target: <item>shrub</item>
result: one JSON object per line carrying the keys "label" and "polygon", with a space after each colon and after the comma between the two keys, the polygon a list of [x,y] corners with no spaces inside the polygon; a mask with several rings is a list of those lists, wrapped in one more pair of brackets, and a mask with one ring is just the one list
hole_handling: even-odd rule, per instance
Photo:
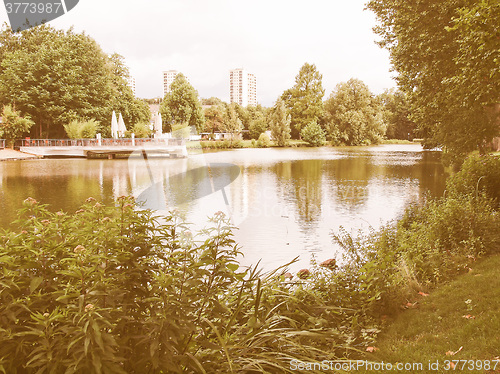
{"label": "shrub", "polygon": [[271,141],[269,137],[266,133],[262,133],[257,141],[257,147],[264,148],[270,147],[271,145]]}
{"label": "shrub", "polygon": [[301,138],[311,146],[315,147],[324,145],[326,141],[326,136],[324,131],[316,121],[312,121],[302,129],[301,134]]}
{"label": "shrub", "polygon": [[74,120],[68,124],[64,125],[64,130],[65,128],[66,133],[70,139],[76,139],[93,138],[95,137],[100,126],[99,122],[95,121],[96,120],[82,121]]}
{"label": "shrub", "polygon": [[500,200],[500,158],[496,156],[486,155],[482,156],[472,156],[466,159],[459,172],[450,177],[447,181],[447,191],[452,196],[468,195],[475,196],[483,194],[488,198],[492,199],[495,206],[499,208]]}
{"label": "shrub", "polygon": [[152,135],[152,130],[150,128],[149,123],[135,123],[132,129],[132,133],[134,133],[136,138],[148,138]]}
{"label": "shrub", "polygon": [[0,138],[7,140],[8,146],[12,146],[15,140],[27,133],[34,124],[29,117],[25,118],[22,117],[9,105],[4,106],[1,114],[2,120],[0,123]]}
{"label": "shrub", "polygon": [[284,282],[285,267],[264,275],[253,269],[243,269],[235,262],[240,250],[232,238],[232,229],[222,212],[217,213],[198,239],[174,212],[165,217],[155,217],[152,212],[138,209],[130,198],[122,197],[111,207],[104,206],[91,198],[74,214],[54,213],[30,198],[26,200],[18,222],[19,231],[4,231],[0,237],[0,371],[10,373],[70,372],[75,373],[109,373],[240,372],[281,373],[290,372],[290,360],[320,360],[344,357],[350,349],[346,343],[362,335],[354,321],[356,311],[344,310],[336,304],[329,305],[328,301],[337,299],[325,288],[316,287],[314,281],[307,284]]}

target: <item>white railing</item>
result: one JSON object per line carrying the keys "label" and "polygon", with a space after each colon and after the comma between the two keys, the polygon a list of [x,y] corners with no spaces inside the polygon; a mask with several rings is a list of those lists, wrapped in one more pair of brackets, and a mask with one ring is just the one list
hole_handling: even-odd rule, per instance
{"label": "white railing", "polygon": [[95,147],[102,146],[133,146],[156,145],[166,145],[170,146],[175,145],[184,145],[185,141],[182,139],[165,139],[143,138],[131,138],[111,139],[104,138],[106,139],[25,139],[16,141],[16,145],[22,147],[41,147],[82,146],[91,146]]}
{"label": "white railing", "polygon": [[0,149],[4,149],[5,148],[6,142],[4,139],[0,139]]}

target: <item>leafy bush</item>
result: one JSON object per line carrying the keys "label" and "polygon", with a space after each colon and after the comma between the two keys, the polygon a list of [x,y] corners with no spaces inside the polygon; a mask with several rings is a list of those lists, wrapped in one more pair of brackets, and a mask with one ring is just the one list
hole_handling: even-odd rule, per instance
{"label": "leafy bush", "polygon": [[324,145],[326,141],[326,136],[324,131],[316,121],[312,121],[302,129],[301,134],[301,138],[311,146],[315,147]]}
{"label": "leafy bush", "polygon": [[3,107],[1,115],[2,120],[0,123],[0,138],[6,139],[9,146],[13,145],[14,140],[19,138],[23,135],[27,133],[34,124],[34,122],[30,119],[21,117],[9,104]]}
{"label": "leafy bush", "polygon": [[[345,288],[344,295],[357,292],[364,293],[363,297],[366,304],[366,313],[387,313],[411,298],[416,294],[461,272],[467,271],[470,264],[479,257],[500,251],[500,218],[490,205],[490,200],[466,195],[428,202],[422,206],[411,206],[401,220],[367,236],[354,237],[342,230],[334,238],[343,248],[347,256],[346,265],[342,270],[344,276],[354,280],[353,285]],[[350,300],[360,299],[355,294]]]}
{"label": "leafy bush", "polygon": [[149,138],[153,132],[151,131],[149,123],[135,123],[132,129],[132,133],[134,133],[136,138]]}
{"label": "leafy bush", "polygon": [[242,372],[279,373],[290,372],[290,360],[322,360],[345,356],[350,349],[348,342],[364,340],[359,325],[354,323],[357,312],[340,308],[335,295],[313,283],[284,282],[284,268],[264,275],[253,269],[241,269],[235,260],[239,250],[232,237],[232,229],[222,213],[217,213],[208,228],[195,236],[173,211],[168,217],[156,217],[149,211],[140,210],[129,197],[117,199],[116,206],[106,207],[91,198],[74,214],[54,213],[30,198],[26,200],[19,221],[20,231],[4,231],[0,238],[0,371],[10,373],[113,373]]}
{"label": "leafy bush", "polygon": [[262,133],[259,137],[256,144],[257,144],[257,147],[262,148],[267,148],[271,146],[271,141],[269,137],[266,133]]}
{"label": "leafy bush", "polygon": [[452,196],[468,195],[475,196],[482,194],[489,198],[494,200],[494,204],[498,207],[500,203],[500,157],[484,155],[482,156],[472,156],[466,159],[459,172],[450,177],[447,181],[447,191]]}
{"label": "leafy bush", "polygon": [[75,139],[94,138],[99,130],[100,126],[99,122],[95,121],[96,120],[82,121],[74,120],[68,124],[64,125],[64,130],[65,128],[66,133],[70,139]]}

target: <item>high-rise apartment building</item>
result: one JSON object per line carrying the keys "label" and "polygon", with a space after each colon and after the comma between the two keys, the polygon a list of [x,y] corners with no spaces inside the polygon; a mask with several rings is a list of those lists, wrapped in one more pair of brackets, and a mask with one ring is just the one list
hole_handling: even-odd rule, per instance
{"label": "high-rise apartment building", "polygon": [[179,71],[173,70],[163,71],[163,95],[164,97],[167,93],[171,92],[171,85],[175,78],[179,73]]}
{"label": "high-rise apartment building", "polygon": [[135,78],[131,77],[130,76],[127,80],[127,84],[132,90],[135,97],[136,95],[136,83]]}
{"label": "high-rise apartment building", "polygon": [[230,103],[235,102],[242,106],[246,106],[250,105],[255,106],[257,105],[257,98],[256,79],[254,75],[248,72],[243,69],[234,69],[230,71]]}

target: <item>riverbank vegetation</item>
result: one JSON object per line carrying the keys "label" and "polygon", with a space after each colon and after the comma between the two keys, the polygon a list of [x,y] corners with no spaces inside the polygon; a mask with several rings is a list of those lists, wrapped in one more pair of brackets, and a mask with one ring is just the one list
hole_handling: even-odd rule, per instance
{"label": "riverbank vegetation", "polygon": [[217,213],[204,231],[193,233],[174,211],[166,217],[155,217],[153,212],[140,209],[130,198],[119,198],[114,206],[105,206],[91,198],[75,213],[52,212],[32,199],[26,199],[15,229],[0,233],[0,371],[19,372],[133,373],[146,372],[291,372],[291,360],[310,363],[325,360],[359,358],[370,347],[374,346],[385,315],[397,315],[402,308],[412,308],[417,297],[432,292],[433,288],[468,270],[479,258],[500,252],[500,223],[497,187],[500,161],[497,157],[478,156],[467,161],[462,171],[449,180],[446,197],[412,206],[401,219],[368,236],[357,237],[338,229],[333,238],[344,247],[345,258],[328,260],[291,276],[285,267],[265,274],[254,268],[241,268],[238,263],[239,248],[232,236],[233,229],[221,211]]}

